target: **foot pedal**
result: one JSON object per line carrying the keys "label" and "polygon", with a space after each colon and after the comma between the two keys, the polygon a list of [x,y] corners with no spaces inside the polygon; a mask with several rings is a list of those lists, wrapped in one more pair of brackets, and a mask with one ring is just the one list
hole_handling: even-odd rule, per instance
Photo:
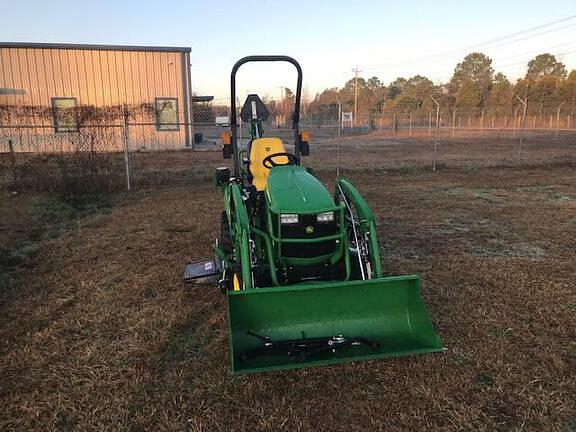
{"label": "foot pedal", "polygon": [[185,265],[184,274],[184,283],[199,282],[210,282],[212,281],[217,282],[221,271],[219,264],[215,259],[192,262]]}

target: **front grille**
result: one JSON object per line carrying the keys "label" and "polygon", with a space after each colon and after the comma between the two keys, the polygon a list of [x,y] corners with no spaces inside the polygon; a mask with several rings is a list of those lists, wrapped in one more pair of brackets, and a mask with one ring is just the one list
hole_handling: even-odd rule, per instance
{"label": "front grille", "polygon": [[[318,223],[316,219],[316,213],[309,215],[299,215],[299,223],[292,225],[281,225],[281,235],[282,239],[296,238],[301,239],[311,239],[333,235],[338,233],[338,228],[336,222],[322,223]],[[319,256],[333,254],[336,249],[336,240],[328,240],[328,241],[305,243],[282,243],[281,252],[283,256],[293,258],[311,258]]]}
{"label": "front grille", "polygon": [[[299,224],[289,225],[281,225],[281,230],[282,238],[317,238],[336,234],[338,231],[337,226],[335,222],[323,223],[318,223],[316,219],[316,214],[310,215],[299,215]],[[313,232],[307,232],[307,227],[312,227]]]}

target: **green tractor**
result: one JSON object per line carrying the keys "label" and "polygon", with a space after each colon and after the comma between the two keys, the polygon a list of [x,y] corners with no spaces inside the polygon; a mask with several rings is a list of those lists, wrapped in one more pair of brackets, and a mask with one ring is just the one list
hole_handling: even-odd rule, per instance
{"label": "green tractor", "polygon": [[[354,360],[383,358],[442,351],[442,344],[434,329],[420,296],[418,275],[384,277],[380,258],[375,216],[354,186],[345,178],[337,178],[333,195],[309,170],[301,166],[301,157],[309,154],[308,135],[299,130],[302,71],[297,61],[288,56],[250,56],[237,61],[231,72],[231,133],[223,136],[223,156],[234,161],[234,174],[227,168],[218,168],[215,180],[223,192],[225,210],[222,214],[220,238],[216,242],[214,259],[188,264],[185,269],[185,281],[216,277],[227,296],[231,369],[233,374],[239,374],[337,363]],[[293,152],[287,152],[280,138],[263,136],[262,124],[268,119],[268,110],[257,95],[249,95],[240,113],[242,120],[250,125],[251,137],[246,149],[238,137],[236,104],[236,73],[244,63],[263,61],[284,61],[292,64],[298,73],[292,124],[294,139]]]}

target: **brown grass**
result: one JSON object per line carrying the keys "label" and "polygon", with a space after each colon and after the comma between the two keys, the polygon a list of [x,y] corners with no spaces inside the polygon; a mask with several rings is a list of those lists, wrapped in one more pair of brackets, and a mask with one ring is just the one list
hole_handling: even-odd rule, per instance
{"label": "brown grass", "polygon": [[[576,291],[574,287],[576,220],[576,189],[573,170],[567,168],[501,169],[491,168],[482,170],[444,170],[434,175],[428,172],[348,172],[372,206],[378,218],[385,270],[391,274],[419,272],[423,279],[423,298],[449,352],[443,354],[271,373],[234,378],[228,374],[227,331],[225,299],[214,286],[185,287],[180,281],[184,262],[209,256],[222,203],[216,190],[205,182],[176,188],[143,190],[117,199],[120,204],[107,213],[83,218],[59,236],[44,236],[32,268],[14,274],[16,289],[3,294],[0,312],[0,430],[274,430],[499,431],[576,431]],[[25,195],[11,202],[23,215],[28,204]]]}

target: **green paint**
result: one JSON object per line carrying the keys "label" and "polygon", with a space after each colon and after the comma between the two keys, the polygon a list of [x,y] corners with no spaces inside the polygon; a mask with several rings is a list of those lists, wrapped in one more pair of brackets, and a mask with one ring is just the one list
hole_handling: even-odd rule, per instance
{"label": "green paint", "polygon": [[326,209],[326,211],[333,209],[335,205],[329,193],[323,184],[301,166],[282,166],[271,169],[268,179],[267,196],[271,211],[275,213],[292,213],[303,214],[318,213]]}

